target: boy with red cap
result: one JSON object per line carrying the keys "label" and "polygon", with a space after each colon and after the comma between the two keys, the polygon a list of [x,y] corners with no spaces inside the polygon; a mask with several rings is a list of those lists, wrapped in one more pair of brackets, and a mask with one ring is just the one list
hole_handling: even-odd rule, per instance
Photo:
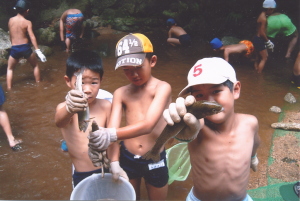
{"label": "boy with red cap", "polygon": [[[250,166],[255,172],[258,164],[256,153],[260,141],[258,133],[258,122],[256,117],[246,114],[234,113],[234,102],[240,97],[241,84],[236,78],[235,72],[232,66],[222,58],[213,57],[215,58],[205,58],[197,61],[195,65],[191,68],[188,74],[188,84],[179,94],[179,96],[190,95],[185,98],[181,97],[177,98],[176,103],[171,103],[169,109],[164,112],[164,117],[170,126],[181,121],[185,121],[186,127],[176,136],[195,136],[189,138],[194,139],[188,143],[188,147],[192,167],[191,171],[194,185],[186,199],[188,201],[210,200],[227,201],[253,201],[247,194],[247,189],[250,172]],[[199,120],[193,115],[187,112],[187,107],[200,100],[214,101],[220,104],[224,108],[222,112],[204,118]]]}

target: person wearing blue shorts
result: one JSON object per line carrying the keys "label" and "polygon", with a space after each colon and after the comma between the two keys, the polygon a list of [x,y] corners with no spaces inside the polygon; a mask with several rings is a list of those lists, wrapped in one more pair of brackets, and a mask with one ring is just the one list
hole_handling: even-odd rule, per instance
{"label": "person wearing blue shorts", "polygon": [[190,35],[186,33],[186,32],[182,27],[178,26],[176,22],[173,18],[169,18],[167,21],[167,26],[169,30],[168,33],[168,37],[167,41],[170,45],[175,46],[180,45],[186,47],[187,47],[191,45],[191,39]]}

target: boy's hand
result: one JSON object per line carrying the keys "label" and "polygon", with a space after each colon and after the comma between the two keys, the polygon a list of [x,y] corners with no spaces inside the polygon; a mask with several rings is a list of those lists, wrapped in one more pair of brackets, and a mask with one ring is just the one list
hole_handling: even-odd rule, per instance
{"label": "boy's hand", "polygon": [[255,156],[251,158],[251,165],[250,166],[255,173],[257,170],[257,166],[259,162],[259,161],[256,155]]}
{"label": "boy's hand", "polygon": [[89,137],[88,135],[89,141],[89,142],[88,146],[93,149],[97,151],[103,151],[107,149],[111,142],[113,142],[117,141],[116,129],[114,128],[107,128],[99,127],[99,130],[93,131],[95,132],[90,132]]}
{"label": "boy's hand", "polygon": [[183,141],[190,141],[196,138],[201,128],[200,122],[199,121],[195,116],[190,113],[187,113],[187,111],[186,107],[191,105],[195,103],[196,100],[195,100],[194,96],[191,96],[191,95],[186,97],[186,99],[180,97],[176,99],[176,103],[171,103],[169,107],[169,109],[164,110],[163,116],[168,125],[172,126],[175,124],[173,123],[178,123],[181,121],[181,117],[183,117],[183,121],[184,121],[186,125],[185,128],[180,131],[175,137],[177,139]]}
{"label": "boy's hand", "polygon": [[70,90],[66,96],[65,98],[66,100],[66,108],[69,113],[75,113],[83,111],[85,111],[88,106],[87,98],[86,97],[84,93],[79,91],[80,90]]}
{"label": "boy's hand", "polygon": [[120,167],[119,162],[120,161],[115,161],[113,162],[110,163],[111,170],[110,168],[113,178],[114,181],[118,181],[119,177],[120,176],[124,178],[128,181],[129,181],[129,179],[125,171]]}
{"label": "boy's hand", "polygon": [[45,56],[41,51],[40,49],[36,49],[35,51],[38,56],[42,62],[46,62],[47,61]]}
{"label": "boy's hand", "polygon": [[266,43],[265,41],[265,44],[267,48],[268,49],[272,50],[273,53],[274,45],[269,39]]}

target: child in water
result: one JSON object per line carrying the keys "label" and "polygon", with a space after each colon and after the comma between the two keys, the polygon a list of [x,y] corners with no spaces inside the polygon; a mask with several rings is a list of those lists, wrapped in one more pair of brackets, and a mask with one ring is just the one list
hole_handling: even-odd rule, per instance
{"label": "child in water", "polygon": [[[71,50],[71,45],[77,40],[81,40],[83,36],[84,27],[83,26],[83,19],[84,17],[81,11],[77,9],[67,9],[62,15],[60,19],[60,35],[62,47],[68,52]],[[65,40],[64,37],[64,30],[65,32]]]}
{"label": "child in water", "polygon": [[178,26],[176,22],[173,18],[169,18],[167,21],[167,26],[169,30],[168,33],[168,37],[167,41],[170,45],[175,46],[180,45],[186,47],[191,45],[191,39],[190,35],[186,33],[186,32],[182,27]]}
{"label": "child in water", "polygon": [[[186,127],[176,137],[178,140],[180,135],[184,136],[189,135],[193,140],[188,143],[188,148],[190,156],[191,170],[194,185],[191,190],[186,199],[188,201],[211,200],[234,201],[252,201],[247,192],[247,188],[250,172],[250,166],[255,172],[258,164],[256,152],[260,142],[258,131],[258,122],[256,117],[246,114],[234,113],[234,102],[240,97],[241,84],[236,78],[235,72],[232,66],[222,58],[213,57],[215,58],[205,58],[197,61],[195,65],[191,68],[188,74],[188,84],[179,94],[179,96],[190,95],[185,98],[181,97],[177,98],[176,103],[171,104],[168,110],[164,114],[165,121],[171,126],[181,121],[185,121]],[[199,120],[191,113],[187,113],[186,107],[200,100],[214,101],[223,106],[224,110],[221,112]]]}
{"label": "child in water", "polygon": [[[67,94],[64,102],[57,105],[55,119],[56,126],[60,128],[64,139],[67,145],[69,155],[75,168],[73,175],[73,181],[74,187],[83,179],[95,173],[101,173],[101,167],[95,167],[91,161],[88,154],[88,134],[91,129],[91,124],[90,122],[86,132],[79,130],[78,114],[77,113],[85,110],[88,105],[89,109],[89,115],[99,126],[106,127],[110,116],[111,104],[108,100],[100,99],[96,98],[101,85],[102,77],[104,72],[100,56],[95,52],[84,50],[86,51],[78,51],[71,54],[66,63],[66,75],[63,77],[67,85],[71,90]],[[77,75],[74,75],[82,69],[84,69],[82,76],[82,92],[75,89]]]}
{"label": "child in water", "polygon": [[222,52],[225,60],[229,62],[229,58],[230,54],[242,54],[246,57],[249,58],[254,54],[252,54],[254,51],[254,47],[252,42],[248,40],[243,40],[239,42],[239,44],[226,45],[224,46],[221,40],[217,38],[214,38],[210,43],[211,46],[213,50],[220,52]]}
{"label": "child in water", "polygon": [[18,62],[21,57],[23,57],[28,60],[31,65],[34,69],[34,76],[36,82],[40,82],[40,72],[36,56],[33,52],[29,43],[29,38],[28,40],[27,34],[29,35],[31,43],[32,43],[35,49],[35,52],[41,60],[42,62],[46,62],[46,58],[39,48],[34,34],[32,28],[32,23],[28,20],[24,18],[29,14],[30,3],[25,0],[18,0],[14,8],[18,13],[17,15],[9,19],[8,25],[10,36],[12,46],[11,48],[10,55],[8,60],[7,73],[7,89],[10,90],[12,86],[13,71]]}
{"label": "child in water", "polygon": [[[130,83],[115,90],[113,97],[112,111],[108,128],[102,128],[97,131],[93,132],[93,135],[99,136],[98,141],[90,140],[89,146],[93,149],[98,150],[105,150],[111,141],[124,140],[119,143],[113,143],[108,150],[109,157],[111,160],[111,168],[115,179],[118,179],[120,166],[124,169],[128,176],[130,182],[135,189],[137,201],[140,199],[140,187],[142,178],[144,178],[148,194],[149,200],[165,200],[167,196],[168,186],[168,170],[166,160],[166,153],[164,147],[160,150],[161,161],[156,163],[152,160],[141,159],[141,157],[151,149],[167,123],[162,119],[162,114],[171,101],[171,86],[166,82],[153,77],[151,72],[157,62],[157,56],[153,54],[153,47],[151,42],[144,34],[136,33],[127,35],[118,41],[116,48],[116,53],[117,61],[115,69],[121,68]],[[123,115],[126,117],[126,127],[120,127]]]}

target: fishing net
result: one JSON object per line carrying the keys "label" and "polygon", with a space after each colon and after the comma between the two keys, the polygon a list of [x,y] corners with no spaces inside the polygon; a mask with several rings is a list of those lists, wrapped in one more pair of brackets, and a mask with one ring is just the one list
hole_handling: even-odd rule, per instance
{"label": "fishing net", "polygon": [[256,201],[298,201],[299,199],[294,191],[294,184],[297,182],[292,182],[288,183],[284,182],[285,183],[279,183],[262,187],[260,187],[256,189],[248,190],[248,193],[253,200]]}
{"label": "fishing net", "polygon": [[191,168],[190,159],[190,158],[187,146],[187,142],[183,142],[178,144],[177,144],[166,150],[167,156],[167,163],[169,171],[169,179],[168,184],[170,185],[173,181],[177,180],[178,181],[185,181],[188,176]]}

